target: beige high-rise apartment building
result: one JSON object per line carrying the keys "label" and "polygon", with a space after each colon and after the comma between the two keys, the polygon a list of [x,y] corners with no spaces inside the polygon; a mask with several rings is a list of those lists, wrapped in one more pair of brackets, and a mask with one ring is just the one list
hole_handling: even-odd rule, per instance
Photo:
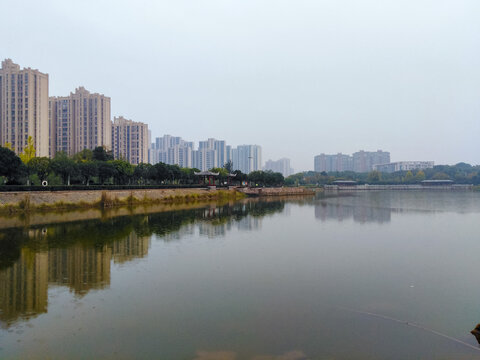
{"label": "beige high-rise apartment building", "polygon": [[144,123],[131,121],[121,116],[119,117],[115,117],[112,126],[112,137],[111,141],[113,146],[113,155],[115,159],[124,159],[135,165],[148,162],[148,151],[150,143],[148,132],[148,125]]}
{"label": "beige high-rise apartment building", "polygon": [[17,154],[23,151],[27,144],[28,138],[31,135],[36,151],[36,156],[49,156],[49,140],[48,85],[49,79],[48,75],[37,70],[29,68],[20,69],[20,65],[13,63],[12,59],[7,59],[2,62],[0,70],[0,145],[3,146],[8,142]]}
{"label": "beige high-rise apartment building", "polygon": [[91,93],[83,87],[78,87],[75,92],[65,97],[50,97],[49,103],[51,144],[50,155],[53,157],[57,151],[63,151],[70,155],[77,153],[85,149],[93,149],[98,146],[103,146],[108,150],[112,150],[111,115],[111,102],[110,98],[98,93]]}

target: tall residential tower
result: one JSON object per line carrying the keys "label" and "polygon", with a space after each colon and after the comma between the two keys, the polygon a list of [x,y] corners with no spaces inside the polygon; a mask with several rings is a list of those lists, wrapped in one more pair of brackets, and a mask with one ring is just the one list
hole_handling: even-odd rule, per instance
{"label": "tall residential tower", "polygon": [[3,146],[8,142],[17,154],[21,153],[26,146],[29,136],[31,136],[36,150],[36,156],[49,156],[49,140],[48,75],[37,70],[29,68],[20,69],[19,65],[13,63],[11,59],[7,59],[2,62],[0,70],[0,145]]}
{"label": "tall residential tower", "polygon": [[236,148],[232,149],[232,158],[233,166],[234,170],[239,170],[246,174],[248,174],[253,171],[262,170],[262,161],[261,146],[257,145],[240,145]]}
{"label": "tall residential tower", "polygon": [[50,110],[51,133],[50,156],[54,156],[57,151],[63,151],[70,155],[77,153],[85,149],[93,149],[98,146],[104,146],[107,150],[112,150],[112,141],[111,126],[112,128],[110,98],[98,93],[91,93],[81,86],[74,91],[76,92],[64,97],[51,97],[49,102]]}
{"label": "tall residential tower", "polygon": [[150,142],[148,132],[148,125],[143,123],[125,119],[124,117],[115,117],[112,126],[112,137],[111,141],[113,148],[113,155],[116,160],[121,158],[135,165],[148,162],[148,151]]}

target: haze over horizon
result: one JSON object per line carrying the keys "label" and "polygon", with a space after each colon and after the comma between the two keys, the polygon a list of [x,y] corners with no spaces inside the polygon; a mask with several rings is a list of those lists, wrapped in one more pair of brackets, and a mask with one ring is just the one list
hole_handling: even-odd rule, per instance
{"label": "haze over horizon", "polygon": [[148,0],[134,1],[20,1],[4,4],[8,11],[0,23],[0,59],[10,58],[22,67],[36,68],[49,74],[50,96],[64,96],[82,86],[92,92],[102,93],[112,98],[112,116],[121,116],[148,124],[154,138],[168,133],[196,143],[209,137],[226,140],[229,145],[257,144],[262,146],[264,160],[289,157],[296,172],[313,169],[313,157],[321,153],[352,153],[360,150],[373,151],[380,149],[391,152],[391,161],[414,160],[433,160],[437,164],[480,163],[480,21],[480,2],[472,0],[425,1],[359,1],[279,0],[251,1],[214,0],[206,2],[179,0],[173,2]]}

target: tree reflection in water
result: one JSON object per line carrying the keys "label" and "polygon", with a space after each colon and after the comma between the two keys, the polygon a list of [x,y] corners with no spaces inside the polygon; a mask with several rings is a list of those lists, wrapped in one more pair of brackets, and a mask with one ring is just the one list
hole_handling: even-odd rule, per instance
{"label": "tree reflection in water", "polygon": [[111,260],[115,263],[122,263],[147,256],[152,236],[167,241],[175,241],[182,237],[183,232],[192,231],[192,227],[198,227],[200,235],[212,237],[224,235],[234,225],[240,230],[253,230],[259,227],[261,217],[284,210],[284,201],[252,201],[248,200],[219,206],[215,204],[195,209],[106,218],[86,221],[72,221],[47,225],[8,229],[0,231],[0,322],[8,327],[21,319],[26,319],[48,311],[48,286],[66,286],[78,296],[83,296],[92,289],[102,289],[109,286]]}

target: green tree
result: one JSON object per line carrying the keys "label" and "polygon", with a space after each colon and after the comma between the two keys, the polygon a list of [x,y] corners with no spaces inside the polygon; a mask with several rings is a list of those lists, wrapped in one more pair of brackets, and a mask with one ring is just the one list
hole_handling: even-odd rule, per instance
{"label": "green tree", "polygon": [[432,178],[434,180],[450,180],[450,178],[446,173],[442,172],[438,172],[434,174]]}
{"label": "green tree", "polygon": [[93,161],[93,151],[89,149],[83,149],[83,150],[77,153],[73,156],[74,162],[75,160],[78,164],[80,162]]}
{"label": "green tree", "polygon": [[22,162],[20,158],[11,150],[5,147],[0,147],[0,176],[4,176],[7,180],[7,183],[19,183],[20,179],[24,174],[25,166]]}
{"label": "green tree", "polygon": [[243,182],[248,180],[248,176],[240,170],[236,170],[232,173],[235,174],[235,181],[239,183],[240,185]]}
{"label": "green tree", "polygon": [[183,183],[188,184],[192,184],[199,181],[199,180],[196,175],[195,177],[195,172],[199,172],[201,170],[194,168],[181,168],[180,170],[181,172],[180,179]]}
{"label": "green tree", "polygon": [[78,166],[79,173],[83,180],[84,184],[89,185],[92,178],[98,175],[98,171],[97,162],[91,161],[82,161],[84,162],[79,162],[77,166]]}
{"label": "green tree", "polygon": [[111,162],[115,170],[113,176],[115,184],[120,185],[124,185],[129,184],[133,176],[134,171],[134,167],[128,162],[124,160],[115,160]]}
{"label": "green tree", "polygon": [[225,163],[223,168],[229,173],[229,174],[233,172],[233,164],[232,160],[230,160]]}
{"label": "green tree", "polygon": [[262,185],[264,179],[263,174],[263,172],[259,171],[253,171],[248,174],[248,180],[251,185],[257,186],[258,185]]}
{"label": "green tree", "polygon": [[72,176],[76,174],[77,170],[77,166],[75,162],[70,158],[69,158],[67,154],[63,152],[57,152],[54,158],[51,162],[51,168],[55,174],[59,175],[62,179],[63,183],[70,186],[70,181]]}
{"label": "green tree", "polygon": [[104,184],[109,180],[115,175],[115,169],[114,165],[110,162],[104,161],[98,161],[97,163],[96,161],[98,171],[98,175],[100,183]]}
{"label": "green tree", "polygon": [[153,166],[151,164],[145,163],[139,163],[135,168],[133,174],[133,178],[137,183],[142,184],[147,184],[148,182],[151,178],[151,171]]}
{"label": "green tree", "polygon": [[172,181],[170,182],[173,183],[177,183],[179,179],[180,179],[182,175],[181,169],[178,165],[174,164],[176,165],[167,165],[168,176],[168,180]]}
{"label": "green tree", "polygon": [[283,185],[285,180],[281,173],[275,173],[269,170],[270,171],[255,171],[251,172],[248,176],[248,181],[256,185],[269,186],[276,186]]}
{"label": "green tree", "polygon": [[407,172],[404,177],[404,182],[409,183],[411,183],[412,182],[414,178],[412,173],[411,171],[407,171]]}
{"label": "green tree", "polygon": [[36,173],[40,181],[41,182],[42,182],[47,179],[51,171],[51,161],[49,158],[45,157],[34,157],[29,161],[27,165],[30,170],[31,173]]}
{"label": "green tree", "polygon": [[417,172],[415,176],[415,180],[416,182],[420,182],[424,180],[425,180],[426,177],[424,172],[421,170],[417,171]]}
{"label": "green tree", "polygon": [[273,182],[271,185],[281,186],[281,185],[283,186],[285,182],[285,179],[282,173],[276,172],[273,173],[273,179],[272,177]]}
{"label": "green tree", "polygon": [[110,150],[108,153],[105,148],[106,147],[100,146],[99,146],[94,149],[92,154],[93,158],[93,160],[100,161],[108,161],[113,160],[113,156]]}
{"label": "green tree", "polygon": [[177,165],[171,165],[165,164],[160,162],[154,165],[152,171],[154,179],[159,183],[174,183],[181,179],[183,175],[181,168]]}
{"label": "green tree", "polygon": [[368,175],[367,180],[369,183],[379,183],[381,180],[382,182],[382,173],[376,170],[372,170]]}

